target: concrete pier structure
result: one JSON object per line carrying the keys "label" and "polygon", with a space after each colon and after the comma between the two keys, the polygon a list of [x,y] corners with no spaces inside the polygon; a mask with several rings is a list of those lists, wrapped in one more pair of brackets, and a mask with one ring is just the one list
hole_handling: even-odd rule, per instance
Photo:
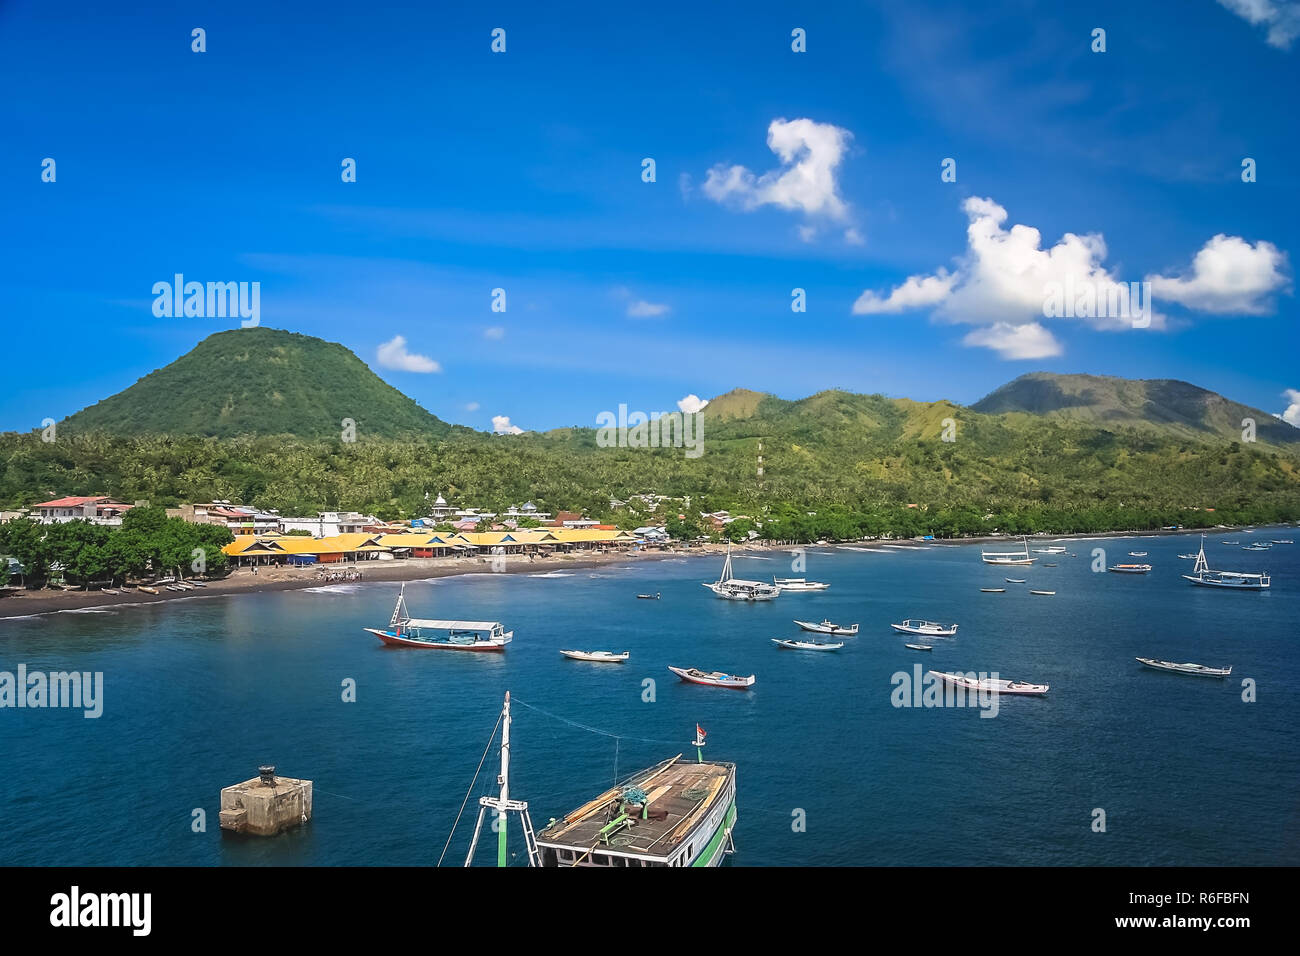
{"label": "concrete pier structure", "polygon": [[275,776],[275,766],[260,767],[259,776],[221,790],[219,822],[220,829],[263,836],[274,835],[310,820],[312,813],[312,781]]}

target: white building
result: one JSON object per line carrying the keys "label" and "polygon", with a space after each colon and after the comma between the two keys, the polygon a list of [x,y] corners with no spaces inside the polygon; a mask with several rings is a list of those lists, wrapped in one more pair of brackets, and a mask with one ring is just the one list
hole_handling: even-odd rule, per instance
{"label": "white building", "polygon": [[280,517],[279,522],[280,530],[285,533],[293,531],[306,531],[316,538],[363,532],[367,527],[381,523],[375,516],[350,512],[321,512],[315,517]]}

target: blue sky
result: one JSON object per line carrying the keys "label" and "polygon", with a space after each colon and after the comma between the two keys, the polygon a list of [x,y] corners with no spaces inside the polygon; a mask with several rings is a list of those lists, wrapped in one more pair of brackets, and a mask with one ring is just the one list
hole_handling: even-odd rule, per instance
{"label": "blue sky", "polygon": [[[0,4],[0,211],[0,270],[9,353],[0,396],[0,430],[38,427],[121,389],[237,320],[154,316],[152,286],[182,272],[188,280],[261,282],[261,324],[337,340],[439,417],[487,430],[498,415],[527,430],[586,424],[621,403],[651,412],[741,386],[795,399],[829,387],[967,404],[1025,371],[1044,370],[1187,380],[1275,413],[1299,400],[1293,271],[1299,253],[1296,4],[1269,0],[1173,0],[1153,3],[953,2],[786,4],[517,5],[164,3],[56,5],[10,0]],[[1153,325],[1041,316],[1043,281],[1077,276],[1101,283],[1151,281],[1157,290]],[[381,365],[399,335],[424,372]],[[806,289],[807,312],[791,312],[791,289]],[[357,182],[341,182],[343,158],[357,160]],[[506,312],[491,312],[491,289],[506,289]],[[207,52],[191,52],[192,28],[205,29]],[[1256,160],[1257,182],[1242,183],[1242,158]],[[506,53],[492,53],[490,32],[506,29]],[[942,159],[956,159],[956,182],[940,181]],[[807,52],[791,51],[792,29],[805,29]],[[56,182],[41,182],[43,158],[56,160]],[[656,182],[642,182],[643,158],[655,159]],[[1091,51],[1095,27],[1106,30],[1106,52]]]}

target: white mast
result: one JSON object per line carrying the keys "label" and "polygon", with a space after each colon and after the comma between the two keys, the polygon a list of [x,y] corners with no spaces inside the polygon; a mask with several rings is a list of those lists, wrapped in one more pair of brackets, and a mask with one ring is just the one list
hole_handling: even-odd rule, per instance
{"label": "white mast", "polygon": [[500,786],[499,797],[480,797],[480,810],[465,865],[470,866],[474,856],[486,813],[490,809],[496,811],[495,829],[498,833],[498,867],[508,866],[507,837],[507,810],[519,813],[524,833],[529,866],[540,866],[540,858],[530,817],[527,802],[509,799],[510,702],[510,693],[506,691],[502,716],[501,770],[497,780]]}
{"label": "white mast", "polygon": [[732,579],[733,576],[731,558],[731,540],[728,538],[726,557],[720,578],[718,583],[723,583]]}
{"label": "white mast", "polygon": [[1205,534],[1202,534],[1201,544],[1193,571],[1193,574],[1198,576],[1209,571],[1204,549]]}

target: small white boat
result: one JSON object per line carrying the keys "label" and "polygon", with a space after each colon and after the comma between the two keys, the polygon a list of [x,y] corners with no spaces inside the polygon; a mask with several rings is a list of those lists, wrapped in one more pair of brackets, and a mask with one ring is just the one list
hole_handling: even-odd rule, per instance
{"label": "small white boat", "polygon": [[1292,539],[1270,539],[1270,543],[1275,544],[1290,544],[1294,543]]}
{"label": "small white boat", "polygon": [[1005,593],[1006,588],[981,588],[980,591],[984,593]]}
{"label": "small white boat", "polygon": [[1240,542],[1237,540],[1222,540],[1218,543],[1225,545],[1239,545]]}
{"label": "small white boat", "polygon": [[1008,583],[1022,584],[1026,583],[1026,579],[1019,579],[1005,578],[1004,580]]}
{"label": "small white boat", "polygon": [[117,589],[109,588],[102,588],[100,593],[107,594],[115,594],[119,593]]}
{"label": "small white boat", "polygon": [[806,641],[787,639],[772,639],[773,643],[784,649],[820,651],[836,651],[844,646],[843,642],[826,642]]}
{"label": "small white boat", "polygon": [[909,643],[905,643],[903,647],[910,649],[921,651],[932,651],[934,646],[928,645]]}
{"label": "small white boat", "polygon": [[1137,557],[1146,557],[1149,553],[1145,551],[1131,551],[1128,556]]}
{"label": "small white boat", "polygon": [[189,582],[192,587],[198,588],[202,588],[206,587],[206,583],[201,581],[194,580]]}
{"label": "small white boat", "polygon": [[619,653],[607,651],[585,651],[566,649],[561,649],[560,653],[567,658],[575,660],[594,662],[613,662],[620,663],[629,660],[630,653],[626,651]]}
{"label": "small white boat", "polygon": [[821,633],[836,636],[853,636],[857,634],[859,626],[857,623],[847,626],[839,625],[828,620],[818,623],[814,623],[795,620],[794,623],[803,630],[816,633]]}
{"label": "small white boat", "polygon": [[1255,543],[1254,544],[1242,547],[1241,550],[1256,552],[1261,552],[1271,550],[1271,544]]}
{"label": "small white boat", "polygon": [[1028,565],[1034,563],[1037,559],[1030,556],[1026,538],[1022,537],[1023,550],[1019,552],[993,552],[981,551],[981,558],[984,564],[1001,565]]}
{"label": "small white boat", "polygon": [[719,672],[703,672],[696,668],[681,668],[669,665],[668,669],[679,676],[683,681],[710,686],[724,687],[734,689],[746,689],[753,685],[756,680],[753,674],[745,677]]}
{"label": "small white boat", "polygon": [[830,588],[828,583],[809,581],[803,578],[778,578],[773,576],[773,585],[782,591],[820,591]]}
{"label": "small white boat", "polygon": [[1059,546],[1051,546],[1049,547],[1033,549],[1034,553],[1041,554],[1066,554],[1066,548]]}
{"label": "small white boat", "polygon": [[1140,657],[1135,659],[1148,667],[1164,671],[1195,676],[1216,677],[1221,678],[1229,676],[1232,671],[1232,667],[1216,668],[1194,663],[1177,663],[1155,659],[1142,658]]}
{"label": "small white boat", "polygon": [[1176,556],[1180,559],[1194,559],[1198,556],[1193,553],[1181,553]]}
{"label": "small white boat", "polygon": [[989,678],[980,679],[974,675],[933,671],[927,672],[946,683],[983,693],[1031,695],[1046,695],[1050,685]]}
{"label": "small white boat", "polygon": [[959,625],[955,624],[950,625],[922,620],[909,619],[899,623],[890,625],[893,629],[902,633],[912,634],[920,636],[954,636],[958,629]]}
{"label": "small white boat", "polygon": [[1143,574],[1149,573],[1152,569],[1152,565],[1146,564],[1118,564],[1107,568],[1108,572],[1116,573]]}
{"label": "small white boat", "polygon": [[656,592],[655,594],[641,593],[636,595],[636,599],[647,600],[660,600],[660,592]]}
{"label": "small white boat", "polygon": [[1036,590],[1032,589],[1028,592],[1032,595],[1051,596],[1057,593],[1053,590]]}

